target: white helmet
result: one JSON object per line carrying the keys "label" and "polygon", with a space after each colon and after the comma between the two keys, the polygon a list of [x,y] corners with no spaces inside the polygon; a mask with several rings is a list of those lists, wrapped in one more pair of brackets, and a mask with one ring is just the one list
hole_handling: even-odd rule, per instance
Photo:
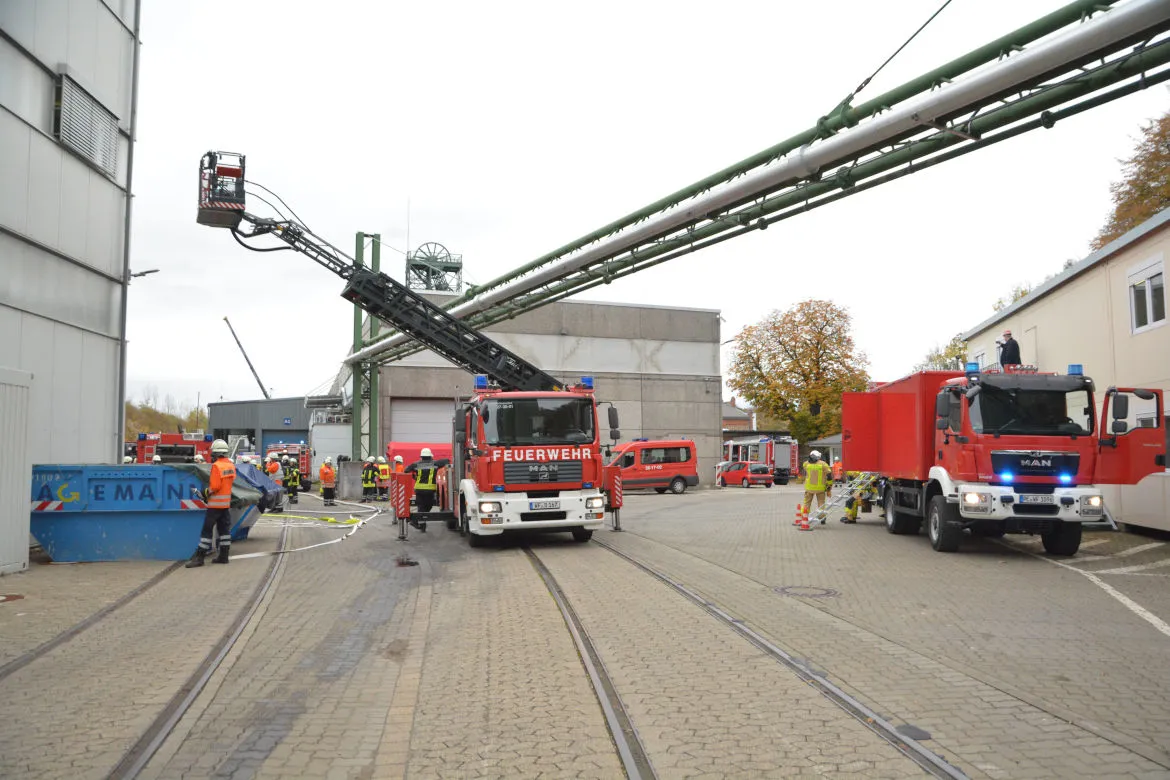
{"label": "white helmet", "polygon": [[425,458],[433,458],[433,454],[431,449],[423,447],[420,453],[420,457]]}
{"label": "white helmet", "polygon": [[377,461],[377,463],[381,464],[385,464],[386,460],[384,456],[378,456]]}
{"label": "white helmet", "polygon": [[394,456],[394,462],[399,463],[403,463],[404,461],[403,456],[399,455],[395,455],[397,456]]}
{"label": "white helmet", "polygon": [[820,460],[821,456],[821,452],[814,450],[809,453],[810,460],[815,461]]}
{"label": "white helmet", "polygon": [[226,454],[229,450],[229,447],[226,441],[222,439],[215,439],[212,444],[210,450],[212,454],[222,453]]}
{"label": "white helmet", "polygon": [[332,463],[332,458],[327,456],[324,460],[324,464],[329,465],[333,464]]}
{"label": "white helmet", "polygon": [[365,463],[370,464],[374,463],[374,456],[370,456],[365,459]]}
{"label": "white helmet", "polygon": [[196,453],[193,459],[195,463],[203,463],[204,461],[203,457],[200,453]]}
{"label": "white helmet", "polygon": [[161,456],[156,454],[152,458],[152,463],[157,464],[163,463],[162,462]]}
{"label": "white helmet", "polygon": [[132,463],[134,459],[130,455],[124,456],[122,463],[124,464],[128,464]]}

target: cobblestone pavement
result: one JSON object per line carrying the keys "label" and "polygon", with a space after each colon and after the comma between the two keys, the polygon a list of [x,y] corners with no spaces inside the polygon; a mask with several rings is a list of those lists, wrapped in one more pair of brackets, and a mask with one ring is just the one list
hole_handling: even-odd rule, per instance
{"label": "cobblestone pavement", "polygon": [[[768,491],[713,491],[685,497],[633,497],[622,514],[626,534],[609,534],[601,538],[679,578],[771,637],[790,652],[828,671],[831,679],[896,722],[909,722],[933,734],[927,746],[951,757],[969,773],[993,777],[1170,776],[1170,640],[1079,573],[1017,550],[1033,547],[1025,537],[1010,537],[1005,544],[973,539],[955,556],[933,553],[925,537],[907,539],[887,534],[877,518],[847,527],[834,521],[805,534],[790,527],[797,494],[793,488]],[[1101,556],[1102,560],[1071,560],[1071,566],[1120,567],[1122,561],[1158,552],[1154,547],[1119,559],[1111,557],[1152,541],[1129,535],[1091,533],[1084,556]],[[1144,584],[1154,578],[1130,577]]]}
{"label": "cobblestone pavement", "polygon": [[[263,575],[267,559],[256,559],[231,565],[176,571],[134,600],[44,656],[0,681],[0,777],[45,778],[104,778],[200,664],[244,604]],[[110,592],[126,591],[166,564],[131,564],[118,571],[119,563],[77,568],[81,574],[117,584]],[[236,546],[237,552],[274,549],[279,535],[271,530],[255,532],[255,540]],[[77,613],[56,612],[53,622],[66,628],[82,609],[99,604],[90,594],[80,593]],[[83,587],[71,570],[43,590],[63,596],[69,583]]]}
{"label": "cobblestone pavement", "polygon": [[731,631],[697,605],[600,547],[550,543],[536,545],[537,552],[557,579],[598,650],[659,777],[796,777],[823,776],[890,777],[923,776],[923,771],[893,747],[806,684],[798,676]]}

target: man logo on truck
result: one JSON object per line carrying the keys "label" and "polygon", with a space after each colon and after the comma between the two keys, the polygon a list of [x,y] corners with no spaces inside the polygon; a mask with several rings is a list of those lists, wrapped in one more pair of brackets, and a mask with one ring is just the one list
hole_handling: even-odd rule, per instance
{"label": "man logo on truck", "polygon": [[1035,459],[1022,458],[1020,462],[1020,466],[1035,467],[1040,467],[1051,468],[1052,464],[1052,459],[1047,459],[1033,458]]}

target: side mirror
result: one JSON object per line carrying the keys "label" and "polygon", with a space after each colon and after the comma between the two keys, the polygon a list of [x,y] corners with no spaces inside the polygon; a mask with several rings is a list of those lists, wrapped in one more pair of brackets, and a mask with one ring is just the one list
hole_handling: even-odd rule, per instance
{"label": "side mirror", "polygon": [[455,443],[460,444],[464,444],[466,441],[466,433],[463,431],[457,431],[454,435],[454,439]]}
{"label": "side mirror", "polygon": [[616,429],[620,428],[618,410],[612,405],[608,407],[608,417],[609,427],[612,429]]}
{"label": "side mirror", "polygon": [[936,396],[935,412],[937,418],[945,418],[949,417],[950,409],[950,398],[948,392],[943,392]]}
{"label": "side mirror", "polygon": [[974,400],[981,392],[981,386],[977,384],[968,388],[965,393],[966,398],[970,401]]}
{"label": "side mirror", "polygon": [[1112,401],[1112,416],[1114,420],[1124,420],[1128,417],[1129,409],[1129,399],[1128,395],[1118,393],[1113,396]]}
{"label": "side mirror", "polygon": [[1146,389],[1136,389],[1132,392],[1136,397],[1142,400],[1152,400],[1156,397],[1153,391]]}
{"label": "side mirror", "polygon": [[621,435],[620,430],[616,429],[610,429],[609,435],[612,441],[616,442],[620,439]]}
{"label": "side mirror", "polygon": [[948,418],[941,417],[936,420],[935,426],[937,430],[944,430],[948,428],[949,422]]}
{"label": "side mirror", "polygon": [[490,418],[490,410],[486,406],[481,410],[480,415],[483,422],[488,422]]}
{"label": "side mirror", "polygon": [[1115,420],[1112,422],[1111,429],[1112,433],[1116,435],[1127,433],[1128,427],[1127,423],[1123,420]]}

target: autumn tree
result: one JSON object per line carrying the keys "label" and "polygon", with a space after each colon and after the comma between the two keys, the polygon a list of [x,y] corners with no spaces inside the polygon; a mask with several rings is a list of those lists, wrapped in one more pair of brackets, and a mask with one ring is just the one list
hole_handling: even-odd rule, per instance
{"label": "autumn tree", "polygon": [[923,360],[914,367],[914,371],[945,368],[950,369],[962,369],[966,360],[966,344],[961,333],[954,336],[949,343],[941,347],[936,347],[926,354]]}
{"label": "autumn tree", "polygon": [[806,299],[784,312],[774,311],[762,321],[747,327],[738,335],[727,384],[749,401],[757,411],[775,419],[789,420],[789,430],[799,441],[809,441],[840,430],[841,392],[865,390],[868,379],[866,356],[856,348],[851,332],[851,318],[846,310],[828,301]]}
{"label": "autumn tree", "polygon": [[1011,292],[1006,296],[999,299],[992,305],[993,310],[998,312],[1002,310],[1031,293],[1032,289],[1032,285],[1026,284],[1018,284],[1013,287]]}
{"label": "autumn tree", "polygon": [[1142,128],[1142,135],[1131,157],[1122,161],[1123,179],[1110,187],[1114,211],[1091,244],[1092,250],[1098,250],[1170,205],[1170,111]]}

